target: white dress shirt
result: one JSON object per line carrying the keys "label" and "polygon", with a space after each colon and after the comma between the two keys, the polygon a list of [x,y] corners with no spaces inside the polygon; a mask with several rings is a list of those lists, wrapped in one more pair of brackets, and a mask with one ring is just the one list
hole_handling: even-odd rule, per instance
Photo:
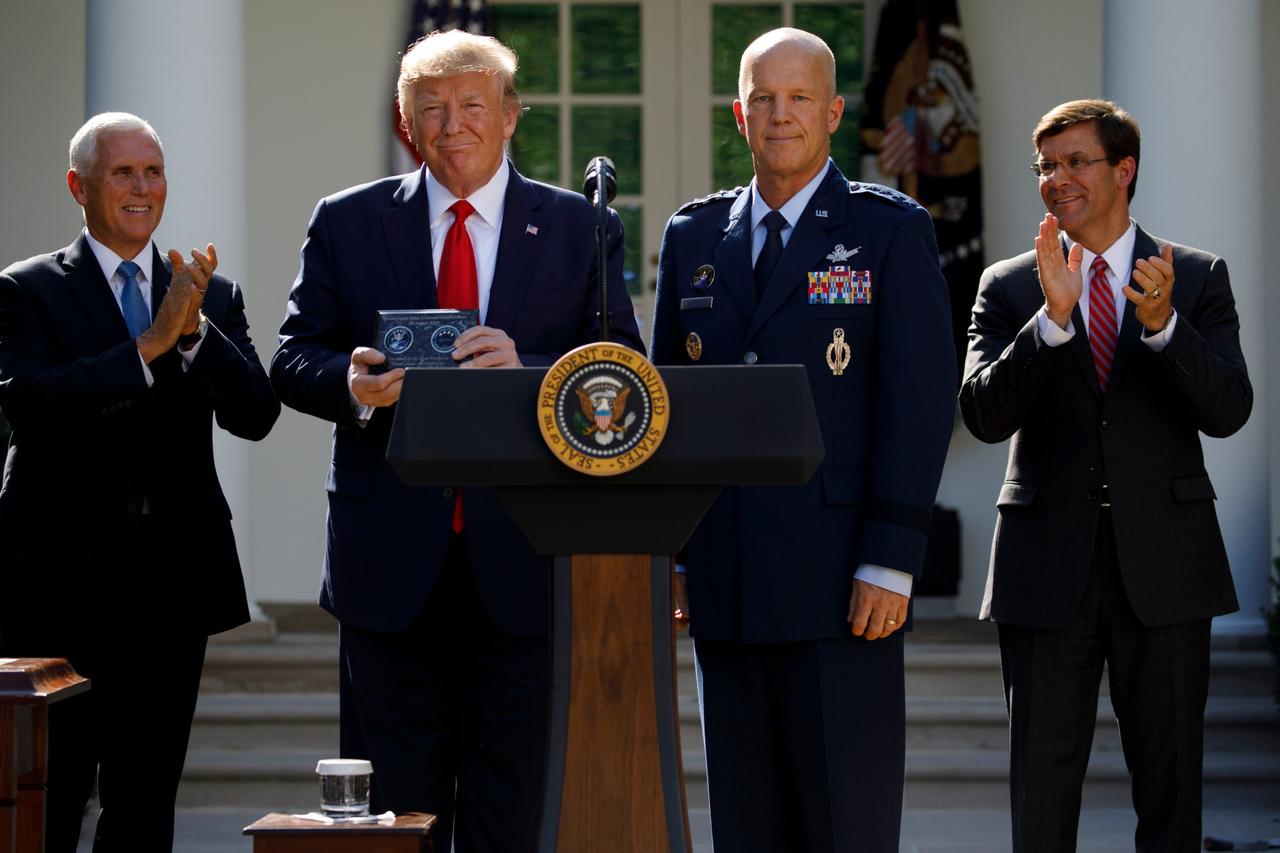
{"label": "white dress shirt", "polygon": [[[507,187],[509,180],[509,168],[505,159],[494,176],[466,199],[476,210],[464,223],[473,247],[477,275],[479,316],[481,325],[485,323],[495,270]],[[429,214],[432,218],[429,224],[433,269],[438,280],[441,259],[446,235],[456,218],[448,209],[459,199],[435,179],[428,170],[426,183]]]}

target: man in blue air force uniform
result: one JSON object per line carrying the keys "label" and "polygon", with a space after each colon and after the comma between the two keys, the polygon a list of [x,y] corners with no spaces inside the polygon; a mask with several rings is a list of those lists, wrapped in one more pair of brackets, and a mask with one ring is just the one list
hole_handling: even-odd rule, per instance
{"label": "man in blue air force uniform", "polygon": [[[840,122],[844,100],[836,95],[834,60],[825,42],[801,30],[781,29],[765,34],[748,47],[742,58],[735,117],[752,153],[755,176],[750,188],[723,192],[684,206],[669,221],[662,245],[652,349],[656,364],[805,364],[827,451],[823,465],[805,486],[726,488],[687,545],[677,583],[677,618],[688,618],[695,638],[713,833],[717,851],[897,851],[904,759],[903,636],[912,584],[922,565],[932,506],[953,424],[956,371],[947,298],[930,217],[909,198],[885,187],[848,182],[829,158],[829,138]],[[733,414],[740,428],[750,428],[750,409]]]}

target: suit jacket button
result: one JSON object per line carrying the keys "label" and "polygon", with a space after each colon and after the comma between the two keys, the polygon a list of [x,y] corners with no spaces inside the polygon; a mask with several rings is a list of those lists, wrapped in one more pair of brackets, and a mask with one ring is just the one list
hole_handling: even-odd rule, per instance
{"label": "suit jacket button", "polygon": [[450,499],[454,497],[454,489],[451,487],[445,487],[442,491],[442,496],[447,499]]}
{"label": "suit jacket button", "polygon": [[1108,430],[1110,427],[1110,421],[1105,419],[1101,421],[1101,428],[1104,430]]}
{"label": "suit jacket button", "polygon": [[753,365],[757,363],[758,359],[758,355],[753,351],[747,351],[743,357],[743,363],[747,365]]}
{"label": "suit jacket button", "polygon": [[1088,501],[1092,502],[1096,502],[1098,500],[1097,493],[1091,490],[1086,493],[1086,497]]}
{"label": "suit jacket button", "polygon": [[138,505],[132,502],[127,504],[125,508],[127,513],[131,515],[138,513]]}

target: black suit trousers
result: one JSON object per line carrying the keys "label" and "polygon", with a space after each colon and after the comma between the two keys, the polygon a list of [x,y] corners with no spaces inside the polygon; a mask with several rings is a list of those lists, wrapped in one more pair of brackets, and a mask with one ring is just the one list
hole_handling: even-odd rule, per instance
{"label": "black suit trousers", "polygon": [[1070,624],[1060,629],[1035,629],[1005,624],[998,625],[1006,701],[1011,724],[1011,811],[1014,853],[1051,853],[1075,850],[1082,786],[1092,746],[1100,683],[1105,663],[1113,708],[1119,725],[1125,761],[1132,780],[1132,798],[1138,820],[1134,848],[1141,853],[1199,850],[1200,840],[1204,710],[1208,692],[1210,619],[1202,619],[1160,627],[1145,627],[1134,614],[1120,574],[1110,511],[1101,511],[1090,573],[1082,601]]}
{"label": "black suit trousers", "polygon": [[97,778],[100,811],[92,850],[97,853],[167,853],[172,849],[175,802],[184,764],[208,637],[157,630],[146,614],[139,613],[92,631],[41,627],[6,629],[0,637],[0,657],[62,657],[92,682],[90,690],[49,707],[49,776],[46,805],[46,852],[74,853],[80,836],[82,818]]}
{"label": "black suit trousers", "polygon": [[[432,834],[435,850],[464,852],[531,853],[536,847],[545,765],[548,710],[549,643],[546,637],[512,637],[497,627],[477,591],[462,536],[452,538],[440,577],[422,613],[402,633],[388,634],[342,625],[343,666],[349,683],[343,707],[344,717],[354,711],[359,733],[344,722],[343,753],[370,759],[374,767],[370,806],[376,811],[425,811],[441,820]],[[529,607],[547,607],[546,599],[528,602]]]}

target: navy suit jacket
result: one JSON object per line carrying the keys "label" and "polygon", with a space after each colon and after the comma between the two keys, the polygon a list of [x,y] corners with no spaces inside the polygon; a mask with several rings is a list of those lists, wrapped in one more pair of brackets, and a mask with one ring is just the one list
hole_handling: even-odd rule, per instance
{"label": "navy suit jacket", "polygon": [[[1171,299],[1179,318],[1167,348],[1156,354],[1139,340],[1142,331],[1132,304],[1126,301],[1108,387],[1104,394],[1098,381],[1080,308],[1073,310],[1074,339],[1054,348],[1041,339],[1035,317],[1044,300],[1037,278],[1034,250],[990,266],[983,275],[973,313],[960,406],[965,423],[977,438],[992,443],[1012,438],[1005,480],[997,500],[997,524],[981,618],[1035,628],[1065,627],[1080,602],[1091,565],[1102,483],[1108,486],[1120,569],[1129,603],[1145,625],[1169,624],[1227,613],[1238,607],[1213,504],[1215,494],[1205,468],[1199,433],[1227,437],[1245,423],[1252,407],[1252,391],[1239,341],[1239,322],[1224,260],[1202,251],[1173,243],[1174,286]],[[1135,259],[1159,255],[1161,242],[1137,229]]]}
{"label": "navy suit jacket", "polygon": [[[346,376],[352,349],[373,344],[377,310],[438,308],[430,238],[425,169],[346,190],[321,201],[313,214],[270,372],[284,404],[335,423],[327,483],[328,537],[321,605],[344,623],[387,633],[404,629],[422,609],[438,576],[451,532],[453,487],[406,487],[384,459],[395,406],[378,408],[365,427],[357,424],[350,402]],[[562,353],[598,338],[595,209],[580,195],[525,179],[508,162],[510,173],[486,325],[506,330],[525,366],[548,366]],[[463,495],[468,548],[478,588],[496,622],[512,635],[535,636],[547,631],[547,560],[536,555],[491,491],[468,487]],[[608,244],[611,338],[641,349],[642,345],[624,280],[621,220],[611,211]],[[443,401],[440,417],[467,417],[462,401]]]}
{"label": "navy suit jacket", "polygon": [[[248,621],[245,592],[230,521],[231,515],[214,467],[211,421],[237,437],[258,441],[269,432],[280,408],[249,335],[242,294],[235,282],[215,274],[202,303],[210,328],[188,371],[174,349],[150,363],[154,384],[147,387],[138,352],[108,282],[83,233],[70,247],[12,265],[0,273],[0,405],[12,428],[0,497],[0,541],[4,547],[0,575],[0,625],[106,624],[123,612],[146,612],[210,634]],[[153,248],[152,310],[157,312],[172,277],[168,260]],[[130,582],[145,547],[168,555],[162,576]]]}
{"label": "navy suit jacket", "polygon": [[[930,216],[910,198],[881,186],[849,183],[833,164],[794,228],[763,297],[757,302],[751,258],[750,193],[739,188],[685,205],[668,222],[661,250],[652,355],[657,364],[803,364],[807,370],[825,446],[826,458],[809,483],[797,487],[727,487],[710,509],[685,549],[692,631],[701,640],[771,642],[848,636],[847,610],[856,566],[867,562],[919,575],[922,567],[933,503],[954,421],[955,360],[948,292],[939,267]],[[836,245],[857,253],[839,263],[871,273],[872,297],[868,304],[809,304],[807,273],[830,270]],[[853,353],[843,376],[834,376],[825,353],[839,327]],[[769,400],[749,400],[714,428],[749,429],[752,406],[770,406]],[[705,263],[716,269],[710,289],[694,290],[695,270]],[[695,332],[702,341],[701,359],[691,359],[686,339]]]}

